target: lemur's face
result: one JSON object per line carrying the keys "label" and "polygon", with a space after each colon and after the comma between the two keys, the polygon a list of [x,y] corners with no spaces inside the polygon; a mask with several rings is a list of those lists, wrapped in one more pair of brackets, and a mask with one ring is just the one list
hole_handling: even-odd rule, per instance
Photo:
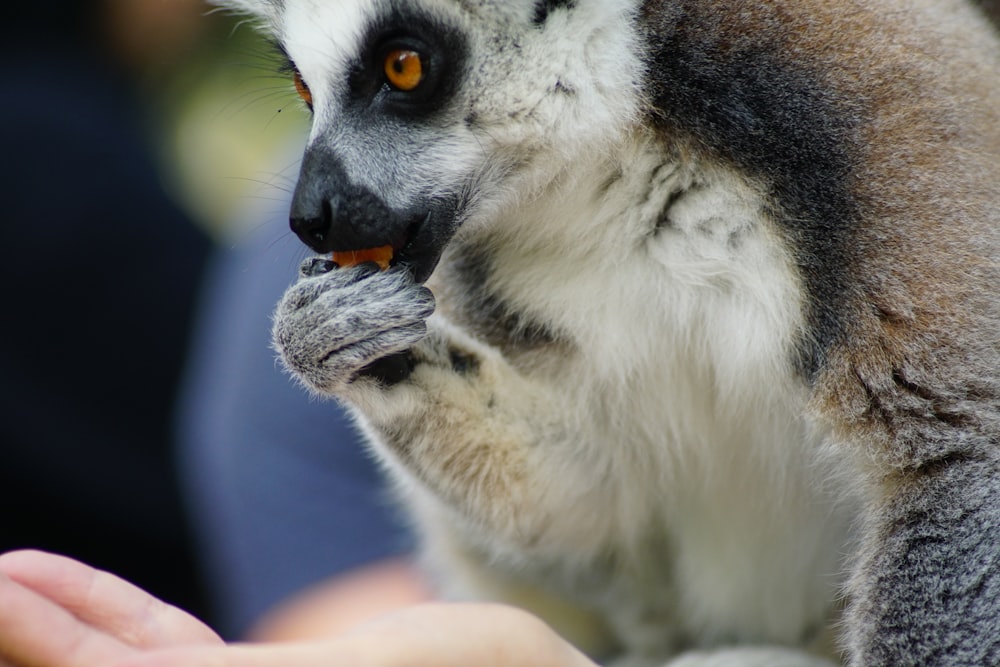
{"label": "lemur's face", "polygon": [[317,253],[393,245],[395,262],[408,266],[418,281],[428,278],[450,238],[460,227],[489,221],[515,196],[521,199],[556,176],[582,143],[591,145],[621,128],[635,101],[619,90],[632,88],[637,77],[634,67],[622,66],[631,50],[626,2],[602,2],[586,8],[586,0],[237,0],[231,3],[262,16],[283,46],[294,69],[297,88],[313,112],[313,123],[290,216],[294,231]]}

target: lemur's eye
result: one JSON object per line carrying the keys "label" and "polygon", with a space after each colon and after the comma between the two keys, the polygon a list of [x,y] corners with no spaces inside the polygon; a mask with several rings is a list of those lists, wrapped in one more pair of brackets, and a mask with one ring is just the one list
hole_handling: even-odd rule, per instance
{"label": "lemur's eye", "polygon": [[308,86],[307,86],[298,70],[297,69],[293,71],[293,81],[297,92],[302,99],[311,110],[313,102],[311,91]]}
{"label": "lemur's eye", "polygon": [[395,49],[386,54],[383,64],[385,76],[389,84],[394,88],[400,91],[407,92],[415,90],[422,82],[425,74],[423,61],[421,55],[417,51],[402,49]]}

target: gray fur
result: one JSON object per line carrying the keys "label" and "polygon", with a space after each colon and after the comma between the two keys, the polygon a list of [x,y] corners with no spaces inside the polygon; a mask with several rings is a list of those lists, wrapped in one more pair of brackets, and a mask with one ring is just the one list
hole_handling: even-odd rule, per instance
{"label": "gray fur", "polygon": [[303,280],[285,294],[275,314],[273,337],[287,367],[298,373],[309,386],[323,392],[337,392],[354,379],[361,370],[373,362],[392,353],[407,350],[426,334],[425,320],[433,310],[433,295],[424,287],[414,283],[406,271],[395,270],[382,273],[370,265],[312,275],[314,262],[307,259],[303,267]]}
{"label": "gray fur", "polygon": [[856,655],[864,656],[864,665],[1000,665],[1000,577],[1000,488],[997,461],[944,459],[916,475],[917,483],[890,500],[876,517],[856,577],[857,604],[852,608],[848,639]]}

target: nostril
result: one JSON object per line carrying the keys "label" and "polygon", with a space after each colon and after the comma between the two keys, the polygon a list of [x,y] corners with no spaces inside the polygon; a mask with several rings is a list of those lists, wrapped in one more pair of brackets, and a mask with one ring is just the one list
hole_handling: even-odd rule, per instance
{"label": "nostril", "polygon": [[333,210],[329,201],[323,201],[319,216],[312,216],[294,215],[290,217],[290,228],[304,243],[317,252],[325,252],[329,250],[328,241],[333,225]]}
{"label": "nostril", "polygon": [[322,246],[325,241],[329,230],[329,226],[323,218],[291,218],[290,222],[290,226],[293,232],[308,246],[319,252],[323,251]]}

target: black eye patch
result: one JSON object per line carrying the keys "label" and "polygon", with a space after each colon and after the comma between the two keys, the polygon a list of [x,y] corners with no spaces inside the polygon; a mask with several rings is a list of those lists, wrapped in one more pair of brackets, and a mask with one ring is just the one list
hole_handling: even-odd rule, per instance
{"label": "black eye patch", "polygon": [[533,24],[537,26],[542,26],[548,19],[550,14],[554,11],[560,9],[573,9],[576,4],[575,0],[538,0],[535,5],[535,11],[533,19]]}
{"label": "black eye patch", "polygon": [[[464,65],[467,51],[464,39],[458,30],[442,21],[400,8],[395,8],[369,25],[362,42],[364,46],[359,56],[352,65],[348,78],[348,88],[353,103],[365,109],[412,119],[432,114],[446,104],[455,94]],[[392,71],[388,69],[387,61],[398,53],[418,54],[420,65],[420,79],[412,85],[400,86],[398,80],[392,80]]]}

